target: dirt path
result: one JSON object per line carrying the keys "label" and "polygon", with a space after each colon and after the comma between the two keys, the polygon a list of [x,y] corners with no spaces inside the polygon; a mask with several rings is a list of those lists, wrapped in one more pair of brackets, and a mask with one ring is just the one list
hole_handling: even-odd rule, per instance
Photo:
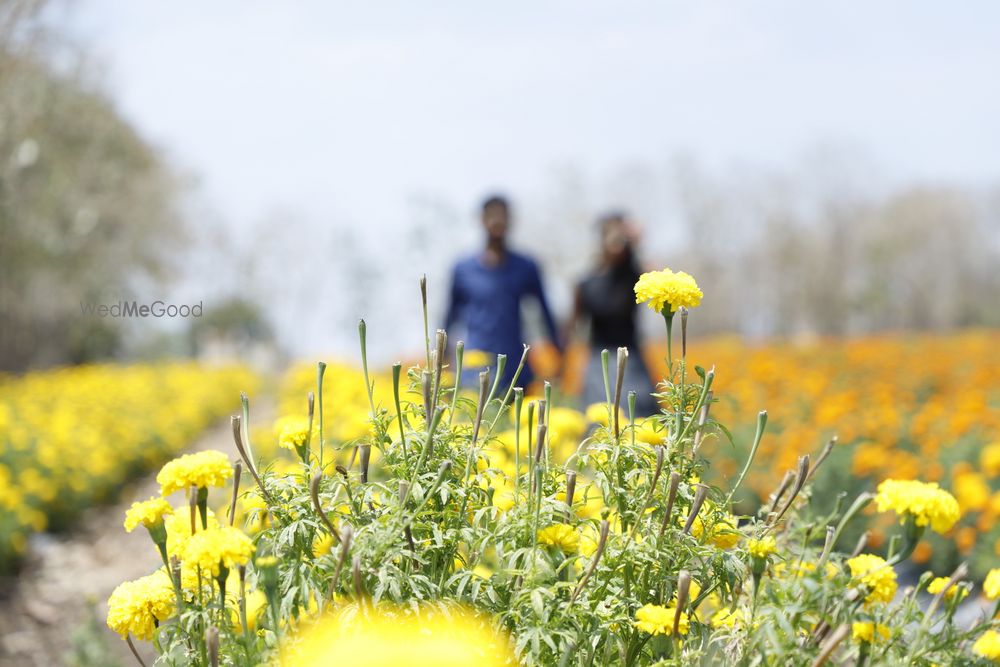
{"label": "dirt path", "polygon": [[[82,516],[79,529],[66,536],[39,535],[32,539],[25,568],[15,582],[14,590],[0,593],[0,667],[51,667],[64,664],[64,658],[71,645],[73,633],[85,623],[92,608],[96,611],[98,622],[91,638],[98,649],[102,642],[123,666],[137,665],[125,642],[104,624],[108,596],[120,582],[149,574],[162,563],[145,530],[126,533],[123,528],[124,513],[133,501],[145,499],[159,492],[154,473],[127,486],[117,504],[90,510]],[[237,458],[228,417],[201,436],[188,451],[218,449]],[[253,423],[267,424],[273,419],[273,407],[259,403],[254,408]],[[147,665],[152,663],[153,653],[145,642],[136,643]]]}

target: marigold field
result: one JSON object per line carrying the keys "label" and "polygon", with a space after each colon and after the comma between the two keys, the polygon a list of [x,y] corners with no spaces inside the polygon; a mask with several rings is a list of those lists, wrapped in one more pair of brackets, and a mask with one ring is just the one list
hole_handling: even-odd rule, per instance
{"label": "marigold field", "polygon": [[[162,664],[323,664],[349,649],[358,664],[608,665],[767,664],[984,664],[1000,659],[1000,637],[986,611],[1000,605],[1000,559],[982,538],[993,530],[986,463],[978,503],[966,487],[978,456],[987,458],[997,434],[993,333],[745,346],[731,340],[706,341],[662,362],[661,414],[636,420],[616,379],[629,354],[609,355],[608,402],[573,411],[547,383],[534,393],[497,386],[484,369],[476,387],[456,391],[442,356],[446,336],[439,331],[435,351],[423,362],[375,374],[351,364],[304,364],[287,372],[279,392],[280,416],[271,431],[233,424],[240,465],[231,469],[221,452],[176,459],[159,473],[163,497],[135,504],[125,520],[129,530],[145,525],[163,557],[164,568],[144,579],[124,583],[111,598],[108,624],[125,638],[154,641]],[[972,599],[985,611],[977,622],[958,621],[958,608]],[[245,487],[231,486],[239,469],[251,471]],[[778,404],[777,419],[751,408]]]}
{"label": "marigold field", "polygon": [[[755,467],[748,476],[748,485],[763,500],[786,469],[794,467],[797,456],[814,450],[833,435],[838,439],[824,476],[814,482],[814,498],[829,505],[843,492],[849,499],[887,477],[914,478],[937,482],[955,493],[964,516],[947,539],[934,538],[921,544],[913,558],[941,572],[955,566],[959,559],[969,559],[974,572],[982,577],[1000,555],[1000,361],[1000,333],[972,331],[946,335],[895,334],[846,340],[820,340],[802,344],[778,343],[748,346],[733,338],[691,343],[690,356],[694,362],[719,368],[717,418],[732,427],[736,446],[717,438],[710,452],[715,470],[731,476],[745,457],[754,413],[762,406],[769,406],[768,436],[762,440]],[[869,545],[882,547],[893,523],[884,517],[872,521]],[[650,354],[662,369],[662,355]]]}
{"label": "marigold field", "polygon": [[0,377],[0,574],[14,567],[25,549],[30,533],[68,527],[84,508],[112,500],[128,480],[159,465],[188,446],[195,435],[231,410],[239,390],[258,386],[251,371],[241,368],[207,369],[192,363],[126,366],[96,365],[35,372],[20,376]]}

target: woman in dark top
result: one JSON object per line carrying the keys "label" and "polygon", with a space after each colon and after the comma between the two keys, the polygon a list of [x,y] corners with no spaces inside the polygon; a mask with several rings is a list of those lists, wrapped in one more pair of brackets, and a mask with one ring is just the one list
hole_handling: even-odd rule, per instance
{"label": "woman in dark top", "polygon": [[573,315],[567,330],[571,336],[579,321],[585,319],[589,321],[589,358],[583,387],[582,400],[584,406],[605,401],[606,396],[601,364],[601,351],[607,348],[612,355],[609,371],[613,392],[615,356],[618,347],[628,347],[629,355],[623,386],[623,397],[629,390],[637,393],[636,410],[637,416],[645,416],[657,412],[657,405],[651,394],[654,387],[642,355],[637,323],[638,308],[633,288],[641,272],[634,251],[637,234],[623,214],[615,213],[603,217],[599,224],[601,250],[598,264],[593,271],[582,279],[576,288]]}

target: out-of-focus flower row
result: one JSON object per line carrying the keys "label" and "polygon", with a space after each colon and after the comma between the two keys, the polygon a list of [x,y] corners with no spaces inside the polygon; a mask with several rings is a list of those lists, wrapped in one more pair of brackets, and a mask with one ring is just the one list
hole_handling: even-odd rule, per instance
{"label": "out-of-focus flower row", "polygon": [[[719,475],[732,476],[745,456],[759,405],[774,406],[773,415],[747,484],[763,499],[774,490],[774,478],[795,465],[798,456],[816,450],[828,437],[839,437],[824,478],[815,481],[815,500],[831,506],[841,491],[851,498],[884,478],[922,479],[938,482],[955,493],[964,516],[947,539],[936,537],[921,544],[913,559],[919,563],[930,563],[936,571],[947,571],[959,558],[971,558],[972,569],[981,576],[1000,553],[1000,387],[1000,334],[993,332],[966,332],[947,335],[886,335],[844,340],[820,340],[805,344],[748,345],[737,339],[711,339],[689,345],[691,363],[714,364],[722,370],[716,383],[720,400],[712,409],[714,417],[732,427],[737,447],[721,439],[706,451]],[[878,548],[892,528],[890,519],[873,520],[869,544]]]}
{"label": "out-of-focus flower row", "polygon": [[239,406],[239,390],[255,387],[257,381],[252,372],[242,367],[206,368],[192,362],[155,365],[92,365],[35,372],[20,376],[0,377],[0,571],[11,569],[25,550],[30,533],[68,526],[82,509],[114,499],[124,484],[141,472],[154,468],[189,445],[192,438],[216,419]]}

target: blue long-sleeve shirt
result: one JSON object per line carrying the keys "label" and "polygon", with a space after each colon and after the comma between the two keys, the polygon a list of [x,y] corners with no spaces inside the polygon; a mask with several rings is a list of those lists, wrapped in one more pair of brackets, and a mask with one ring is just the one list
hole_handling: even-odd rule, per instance
{"label": "blue long-sleeve shirt", "polygon": [[[495,266],[486,266],[479,255],[466,258],[456,264],[453,271],[450,298],[445,324],[454,339],[459,338],[451,330],[457,323],[463,330],[466,349],[508,355],[502,386],[510,383],[522,353],[524,341],[520,306],[524,298],[537,298],[550,338],[558,346],[559,339],[556,325],[544,293],[540,271],[536,262],[524,255],[508,251],[502,262]],[[526,387],[534,376],[527,364],[517,384]]]}

